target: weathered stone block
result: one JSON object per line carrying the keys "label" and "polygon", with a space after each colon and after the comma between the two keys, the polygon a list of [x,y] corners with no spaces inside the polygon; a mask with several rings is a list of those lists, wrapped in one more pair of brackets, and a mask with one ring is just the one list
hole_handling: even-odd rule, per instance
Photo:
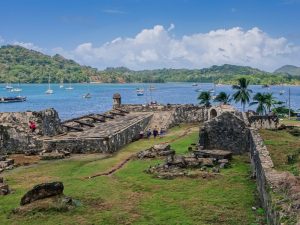
{"label": "weathered stone block", "polygon": [[35,186],[22,197],[20,204],[21,205],[29,204],[30,203],[37,200],[47,198],[53,196],[60,195],[63,193],[64,187],[62,182],[54,182],[50,183],[46,183],[40,184]]}

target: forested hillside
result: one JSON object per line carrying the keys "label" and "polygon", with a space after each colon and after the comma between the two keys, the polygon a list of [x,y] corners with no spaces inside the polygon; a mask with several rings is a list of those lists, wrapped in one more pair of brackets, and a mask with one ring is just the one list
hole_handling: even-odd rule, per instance
{"label": "forested hillside", "polygon": [[43,83],[48,82],[49,75],[52,81],[57,83],[63,80],[65,82],[87,82],[92,81],[96,82],[117,83],[144,82],[206,82],[227,83],[231,84],[235,82],[237,78],[244,76],[251,80],[251,84],[280,84],[284,83],[295,84],[300,84],[300,76],[293,76],[287,73],[270,73],[253,68],[244,66],[231,65],[227,64],[220,66],[213,66],[209,68],[197,69],[161,69],[134,71],[124,67],[108,68],[102,71],[96,69],[88,66],[83,66],[72,60],[69,60],[59,55],[49,56],[36,51],[31,50],[18,46],[9,45],[0,47],[0,82],[5,83]]}

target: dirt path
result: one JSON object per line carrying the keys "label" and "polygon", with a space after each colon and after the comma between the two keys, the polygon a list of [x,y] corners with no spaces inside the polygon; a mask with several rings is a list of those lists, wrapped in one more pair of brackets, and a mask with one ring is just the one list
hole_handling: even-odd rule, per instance
{"label": "dirt path", "polygon": [[[129,162],[136,154],[137,153],[133,154],[124,160],[120,163],[115,166],[111,169],[105,172],[100,173],[92,175],[93,176],[85,177],[85,179],[89,179],[101,176],[108,176],[113,174],[119,170]],[[162,142],[158,144],[170,144],[188,135],[193,129],[193,127],[187,127],[182,134],[166,142]]]}

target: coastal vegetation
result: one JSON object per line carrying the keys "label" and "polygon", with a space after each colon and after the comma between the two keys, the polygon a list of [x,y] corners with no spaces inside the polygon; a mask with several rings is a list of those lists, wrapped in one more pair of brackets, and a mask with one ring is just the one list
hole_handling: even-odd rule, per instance
{"label": "coastal vegetation", "polygon": [[290,74],[286,72],[278,72],[272,73],[249,67],[225,64],[220,66],[215,65],[209,68],[197,69],[169,69],[165,68],[161,69],[133,71],[125,67],[107,68],[104,70],[100,70],[87,66],[83,66],[72,60],[66,59],[60,55],[49,56],[36,51],[27,49],[19,46],[9,45],[0,47],[0,83],[47,83],[50,75],[52,83],[58,83],[62,81],[67,82],[87,82],[122,83],[145,82],[150,83],[161,82],[210,82],[228,84],[234,84],[240,77],[247,78],[253,84],[300,84],[300,75],[294,74]]}
{"label": "coastal vegetation", "polygon": [[[173,128],[161,139],[140,140],[127,145],[117,153],[113,155],[98,154],[74,156],[69,159],[41,162],[31,166],[18,168],[8,172],[3,175],[15,193],[0,198],[0,218],[1,224],[114,224],[212,224],[262,224],[263,210],[252,211],[252,207],[257,207],[255,181],[250,179],[250,163],[247,155],[241,156],[234,156],[230,167],[221,171],[220,175],[213,179],[207,178],[202,179],[178,178],[171,180],[161,180],[143,172],[151,165],[157,164],[161,160],[131,160],[114,174],[90,179],[84,179],[88,176],[107,171],[132,155],[157,143],[172,141],[171,145],[178,155],[186,153],[189,145],[198,141],[199,132],[198,125],[184,125]],[[56,208],[42,211],[32,211],[20,216],[11,213],[11,211],[19,205],[19,200],[24,193],[31,188],[33,184],[61,180],[65,186],[65,194],[77,200],[79,205],[72,211],[64,211]]]}

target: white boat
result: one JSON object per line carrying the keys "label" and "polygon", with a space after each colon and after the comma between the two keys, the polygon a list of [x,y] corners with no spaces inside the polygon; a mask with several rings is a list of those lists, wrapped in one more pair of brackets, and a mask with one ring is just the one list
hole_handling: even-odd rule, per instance
{"label": "white boat", "polygon": [[10,90],[14,88],[9,84],[7,83],[5,87],[5,89]]}
{"label": "white boat", "polygon": [[281,95],[283,95],[285,92],[285,90],[282,90],[278,93]]}
{"label": "white boat", "polygon": [[9,90],[12,92],[21,92],[23,90],[20,88],[14,88]]}
{"label": "white boat", "polygon": [[197,83],[193,83],[192,86],[198,86],[198,84]]}
{"label": "white boat", "polygon": [[59,88],[63,88],[64,87],[63,80],[61,80]]}
{"label": "white boat", "polygon": [[55,92],[51,89],[50,84],[50,76],[49,74],[48,81],[48,88],[45,93],[48,94],[52,94]]}
{"label": "white boat", "polygon": [[137,87],[136,93],[137,91],[137,96],[143,96],[144,94],[144,89],[138,88]]}
{"label": "white boat", "polygon": [[64,89],[69,90],[73,90],[73,86],[72,88],[71,83],[68,84],[70,85],[66,88]]}

